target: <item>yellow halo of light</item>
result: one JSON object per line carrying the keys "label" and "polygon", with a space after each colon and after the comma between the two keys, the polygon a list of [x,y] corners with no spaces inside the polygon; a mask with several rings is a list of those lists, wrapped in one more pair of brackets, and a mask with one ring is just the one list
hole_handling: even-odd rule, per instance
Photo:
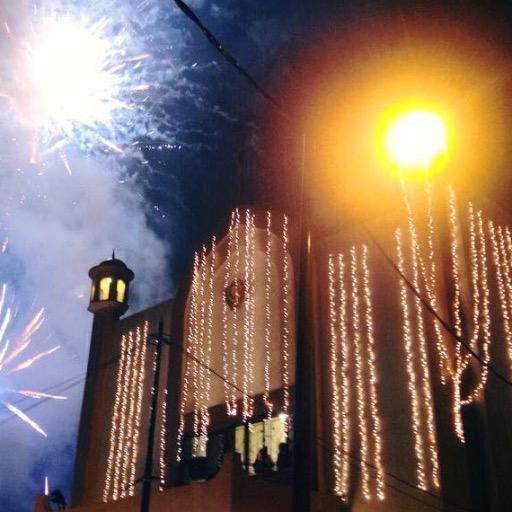
{"label": "yellow halo of light", "polygon": [[391,120],[384,134],[384,146],[389,159],[402,170],[409,170],[428,169],[435,159],[446,153],[446,128],[443,119],[433,111],[415,109],[403,112]]}

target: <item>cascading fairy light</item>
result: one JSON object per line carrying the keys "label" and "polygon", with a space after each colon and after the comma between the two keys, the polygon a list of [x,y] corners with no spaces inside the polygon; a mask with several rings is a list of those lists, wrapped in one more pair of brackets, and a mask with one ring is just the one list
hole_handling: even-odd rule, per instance
{"label": "cascading fairy light", "polygon": [[[436,277],[437,271],[435,258],[434,237],[434,230],[433,197],[431,184],[427,177],[426,183],[427,201],[427,236],[428,258],[428,271],[426,272],[425,285],[428,300],[433,309],[437,312],[438,306],[437,302]],[[434,316],[432,322],[434,329],[436,340],[436,345],[440,361],[440,373],[443,384],[445,384],[447,375],[449,371],[449,358],[441,330],[440,324]],[[411,214],[412,212],[412,204],[411,206]],[[420,258],[420,265],[422,263]]]}
{"label": "cascading fairy light", "polygon": [[133,337],[127,336],[127,358],[126,371],[124,375],[122,387],[121,412],[121,422],[117,448],[114,477],[115,477],[115,484],[114,488],[113,499],[116,500],[123,495],[124,491],[122,484],[125,472],[124,461],[124,451],[126,439],[127,408],[129,407],[129,397],[128,393],[133,361]]}
{"label": "cascading fairy light", "polygon": [[[425,419],[427,434],[427,443],[431,468],[431,480],[434,487],[439,487],[439,466],[437,444],[431,387],[431,382],[426,335],[426,328],[423,313],[423,307],[419,297],[415,296],[413,300],[416,322],[416,336],[418,344],[419,361],[421,376],[421,389],[423,396],[423,414]],[[420,274],[422,263],[418,235],[414,219],[414,215],[404,182],[402,181],[403,194],[406,205],[412,267],[412,286],[420,292]],[[424,272],[423,278],[428,297],[432,304],[434,294],[429,285],[430,280],[428,274]],[[436,338],[441,361],[446,360],[445,348],[441,338]],[[445,372],[441,364],[441,376]],[[435,265],[433,255],[432,256],[432,265]]]}
{"label": "cascading fairy light", "polygon": [[288,217],[283,214],[282,233],[282,282],[281,291],[282,313],[282,369],[283,391],[283,412],[286,416],[285,427],[287,433],[289,428],[289,406],[290,402],[289,389],[289,356],[290,334],[289,291],[290,282],[289,259],[289,252]]}
{"label": "cascading fairy light", "polygon": [[[419,359],[421,374],[423,401],[423,409],[426,420],[427,432],[427,441],[430,458],[431,468],[431,478],[433,486],[437,488],[440,484],[439,479],[439,467],[433,407],[433,399],[431,389],[431,381],[428,357],[428,351],[425,326],[423,314],[423,309],[420,298],[415,296],[414,300],[416,315],[416,319]],[[411,240],[412,263],[413,269],[413,286],[419,291],[419,282],[418,265],[420,256],[418,249],[417,236],[415,236],[416,243],[412,243],[412,236]]]}
{"label": "cascading fairy light", "polygon": [[[196,251],[194,259],[190,297],[190,303],[187,338],[187,347],[190,351],[195,342],[194,339],[197,335],[197,293],[199,274],[199,255]],[[190,387],[190,383],[192,368],[192,362],[190,358],[186,357],[183,379],[182,395],[180,401],[180,416],[177,437],[177,453],[176,460],[180,463],[182,456],[182,444],[185,425],[185,413]]]}
{"label": "cascading fairy light", "polygon": [[333,433],[332,431],[334,454],[333,453],[334,484],[334,493],[340,497],[345,498],[342,488],[342,449],[340,413],[340,403],[338,377],[338,339],[336,297],[336,286],[335,263],[334,255],[330,254],[328,262],[328,273],[329,305],[330,323],[329,321],[330,333],[330,354],[331,356],[330,367],[332,402]]}
{"label": "cascading fairy light", "polygon": [[[149,322],[145,320],[142,330],[142,334],[140,327],[137,327],[137,339],[136,343],[140,346],[140,364],[138,373],[133,380],[137,382],[136,403],[135,416],[134,420],[135,424],[135,428],[133,436],[133,448],[131,458],[130,484],[134,482],[136,477],[136,471],[139,442],[141,427],[142,407],[144,395],[144,386],[145,378],[147,342],[149,330]],[[135,488],[131,484],[129,492],[130,496],[134,495]]]}
{"label": "cascading fairy light", "polygon": [[512,264],[512,237],[511,232],[509,226],[506,226],[505,229],[506,250],[506,260],[509,265]]}
{"label": "cascading fairy light", "polygon": [[166,452],[167,424],[167,404],[168,392],[167,387],[164,391],[164,398],[162,399],[161,410],[161,419],[159,445],[159,449],[160,453],[159,458],[159,490],[161,491],[164,489],[166,472],[166,462],[165,458]]}
{"label": "cascading fairy light", "polygon": [[[433,309],[437,311],[436,278],[436,267],[434,249],[434,231],[433,200],[430,182],[427,178],[426,183],[427,209],[427,251],[428,265],[425,264],[421,255],[419,236],[416,228],[415,215],[412,203],[410,199],[405,181],[401,179],[402,198],[407,212],[407,222],[411,246],[411,255],[415,251],[417,261],[416,270],[419,279],[420,274],[430,304]],[[448,352],[445,345],[440,326],[435,316],[432,320],[436,338],[436,348],[438,353],[440,374],[442,383],[446,384],[446,376],[450,369]]]}
{"label": "cascading fairy light", "polygon": [[504,250],[504,245],[498,244],[495,225],[492,221],[488,221],[488,231],[491,244],[491,249],[493,257],[494,266],[496,271],[496,281],[497,281],[501,315],[507,353],[509,360],[509,364],[512,363],[512,334],[510,330],[510,295],[505,283],[506,281],[505,276],[507,261],[507,255]]}
{"label": "cascading fairy light", "polygon": [[[133,437],[134,418],[136,403],[136,390],[137,378],[129,378],[128,396],[129,398],[128,411],[126,421],[126,438],[123,452],[122,465],[122,471],[121,478],[123,482],[130,483],[130,466]],[[134,347],[134,355],[133,359],[134,363],[131,376],[137,376],[138,372],[138,367],[140,356],[140,328],[137,327],[135,339],[133,335],[133,331],[130,331],[128,335],[130,346]],[[124,498],[128,491],[124,485],[120,496]]]}
{"label": "cascading fairy light", "polygon": [[202,439],[200,439],[201,419],[201,407],[204,389],[204,383],[205,371],[203,366],[198,363],[198,361],[204,361],[204,351],[205,313],[206,303],[205,299],[206,269],[205,260],[206,246],[203,244],[200,257],[197,296],[197,300],[199,304],[197,324],[197,336],[194,337],[194,345],[191,347],[194,358],[193,363],[193,373],[192,377],[194,390],[193,395],[193,432],[194,454],[199,454],[202,447]]}
{"label": "cascading fairy light", "polygon": [[134,494],[133,482],[135,478],[141,422],[141,411],[143,395],[145,368],[146,341],[148,330],[148,323],[144,322],[142,329],[139,325],[135,331],[131,330],[121,336],[121,354],[116,376],[116,387],[110,433],[110,440],[102,499],[105,503],[111,499],[115,500]]}
{"label": "cascading fairy light", "polygon": [[[243,395],[242,402],[243,406],[242,411],[242,416],[245,422],[251,416],[249,399],[250,393],[249,389],[250,383],[250,369],[251,347],[251,337],[250,302],[247,296],[244,305],[244,331],[243,354],[243,373],[242,383]],[[250,260],[250,253],[251,249],[250,242],[250,213],[247,209],[245,212],[244,233],[244,283],[245,291],[248,296],[251,292],[250,289],[253,285],[250,281],[251,277]]]}
{"label": "cascading fairy light", "polygon": [[[477,243],[477,230],[474,215],[473,205],[469,202],[468,209],[469,239],[469,249],[471,272],[472,324],[472,328],[470,336],[470,347],[475,348],[481,331],[480,316],[481,301],[480,300],[480,276]],[[456,359],[454,375],[452,377],[454,385],[453,411],[455,432],[460,442],[465,443],[465,437],[462,416],[462,411],[463,401],[461,395],[462,377],[470,361],[470,357],[468,353],[463,354],[459,348],[456,352]]]}
{"label": "cascading fairy light", "polygon": [[350,252],[351,258],[350,272],[351,286],[352,310],[352,335],[354,347],[355,360],[356,380],[357,409],[360,446],[360,457],[363,462],[361,465],[363,497],[367,500],[371,499],[371,494],[369,484],[369,473],[367,465],[369,448],[368,444],[368,432],[365,399],[364,370],[361,342],[359,303],[359,282],[357,270],[358,266],[358,255],[356,247],[352,247]]}
{"label": "cascading fairy light", "polygon": [[[229,327],[228,314],[229,316],[229,307],[225,296],[222,301],[222,332],[221,336],[222,340],[222,351],[223,373],[226,377],[223,381],[223,383],[226,411],[229,416],[233,415],[230,398],[230,388],[227,381],[230,380],[228,343]],[[228,233],[228,238],[225,265],[223,286],[224,294],[228,289],[231,280],[231,260],[233,241],[233,235],[235,219],[235,213],[233,210],[231,217]]]}
{"label": "cascading fairy light", "polygon": [[[237,307],[234,307],[232,313],[232,320],[233,332],[231,352],[232,383],[237,384],[238,382],[238,350],[239,342],[238,319]],[[235,209],[235,226],[234,243],[235,247],[234,268],[233,276],[238,280],[240,261],[240,240],[241,218],[239,209]],[[236,390],[232,385],[231,390],[231,414],[236,416],[238,410]],[[238,285],[235,286],[236,302],[238,302],[238,296],[240,292]]]}
{"label": "cascading fairy light", "polygon": [[378,405],[377,388],[377,378],[374,331],[373,320],[373,313],[370,282],[370,276],[368,258],[368,247],[363,244],[362,251],[363,285],[365,313],[365,318],[367,338],[367,361],[369,377],[370,410],[371,414],[373,446],[373,463],[376,468],[376,482],[377,486],[376,493],[379,500],[384,500],[385,496],[384,489],[384,471],[382,463],[382,454],[381,423]]}
{"label": "cascading fairy light", "polygon": [[[404,346],[406,354],[406,366],[408,377],[408,388],[411,401],[411,417],[416,459],[416,475],[418,487],[423,490],[427,490],[427,484],[425,468],[425,451],[423,438],[421,434],[422,425],[420,411],[420,401],[417,382],[418,378],[415,369],[414,357],[413,338],[406,284],[403,278],[400,278],[400,300],[402,312],[402,326]],[[398,267],[401,274],[405,276],[405,262],[401,230],[397,229],[395,233]]]}
{"label": "cascading fairy light", "polygon": [[[256,278],[256,262],[255,258],[256,252],[256,236],[255,215],[251,213],[250,218],[250,257],[249,261],[250,265],[250,282],[248,285],[248,297],[250,317],[251,336],[250,355],[250,378],[251,386],[250,391],[251,395],[254,394],[255,370],[255,326],[256,304],[256,287],[257,283]],[[253,415],[254,411],[254,401],[251,397],[250,406],[250,414]]]}
{"label": "cascading fairy light", "polygon": [[[495,253],[498,257],[498,262],[496,266],[498,273],[498,277],[500,292],[500,298],[503,321],[503,328],[505,336],[506,347],[509,358],[509,363],[512,371],[512,333],[510,332],[512,307],[512,282],[511,273],[510,250],[509,244],[510,240],[510,233],[507,225],[504,233],[502,228],[498,230],[499,236],[499,245],[493,240],[493,247],[496,243]],[[488,224],[492,227],[492,222]]]}
{"label": "cascading fairy light", "polygon": [[511,248],[510,231],[508,225],[504,228],[500,226],[498,229],[499,235],[499,250],[502,256],[501,257],[505,286],[507,293],[506,295],[508,299],[509,311],[512,311],[512,282],[510,250]]}
{"label": "cascading fairy light", "polygon": [[121,339],[121,351],[120,358],[117,370],[116,383],[116,391],[114,401],[114,405],[111,423],[109,451],[107,461],[107,467],[105,483],[103,494],[103,502],[109,501],[112,486],[114,463],[116,452],[116,439],[118,435],[118,428],[120,428],[120,424],[119,420],[121,403],[121,393],[122,379],[126,362],[127,355],[126,338],[124,334]]}
{"label": "cascading fairy light", "polygon": [[[455,193],[451,185],[448,189],[449,197],[449,230],[450,238],[451,268],[453,284],[454,288],[452,305],[451,310],[453,319],[453,323],[456,334],[460,337],[462,336],[461,303],[460,276],[459,248],[457,226],[457,220],[458,218]],[[456,350],[460,351],[460,344],[456,344]]]}
{"label": "cascading fairy light", "polygon": [[[473,269],[472,273],[473,289],[473,331],[470,340],[470,346],[474,351],[478,350],[478,342],[481,337],[481,351],[484,361],[488,363],[489,357],[490,329],[489,302],[489,291],[487,281],[487,266],[486,243],[483,225],[483,219],[480,211],[474,212],[473,204],[469,202],[468,211],[470,226],[471,262]],[[487,378],[487,368],[485,365],[482,369],[477,383],[473,389],[466,398],[461,399],[461,405],[467,405],[471,403],[478,397],[486,382]],[[463,359],[463,367],[465,368],[469,365],[471,354],[468,352]]]}
{"label": "cascading fairy light", "polygon": [[[211,243],[209,272],[208,275],[208,301],[206,327],[204,358],[204,364],[209,367],[210,363],[212,348],[213,320],[214,306],[214,282],[216,262],[216,239],[214,236]],[[203,401],[201,405],[202,409],[201,422],[201,438],[205,447],[208,437],[208,430],[210,419],[208,405],[210,400],[211,380],[211,373],[207,371],[205,376]]]}
{"label": "cascading fairy light", "polygon": [[272,417],[273,405],[270,399],[270,390],[271,382],[270,378],[271,364],[271,323],[272,319],[271,304],[272,268],[272,215],[270,211],[266,212],[266,233],[265,256],[265,274],[264,281],[265,291],[264,295],[265,305],[265,319],[264,340],[265,350],[264,373],[264,392],[263,399],[267,412],[267,418]]}
{"label": "cascading fairy light", "polygon": [[[491,339],[490,326],[490,292],[488,284],[487,251],[483,217],[482,213],[479,209],[476,214],[476,225],[478,242],[477,249],[477,262],[479,266],[479,284],[482,296],[481,308],[478,321],[481,326],[482,337],[481,350],[483,360],[486,364],[482,366],[478,383],[465,399],[461,400],[462,405],[466,405],[476,400],[485,386],[488,375],[488,368],[487,364],[490,359],[490,343]],[[471,345],[474,351],[478,349],[478,336],[471,340]],[[467,357],[468,365],[471,356],[468,352]]]}
{"label": "cascading fairy light", "polygon": [[[450,242],[452,281],[453,279],[453,298],[451,310],[455,332],[458,337],[462,336],[461,304],[460,277],[459,250],[457,227],[457,219],[458,219],[455,193],[451,185],[448,189],[449,199],[449,222]],[[455,433],[461,442],[465,442],[464,432],[461,411],[461,381],[460,377],[463,370],[463,364],[460,343],[455,346],[455,357],[454,368],[452,372],[453,394],[453,417]]]}
{"label": "cascading fairy light", "polygon": [[348,499],[350,463],[351,428],[349,414],[350,402],[350,395],[351,391],[349,374],[350,364],[350,345],[347,334],[347,300],[344,282],[345,277],[345,266],[342,254],[338,254],[338,278],[339,300],[338,316],[339,320],[339,332],[341,351],[341,372],[342,376],[341,403],[341,427],[344,434],[343,438],[342,453],[342,460],[340,486],[341,496],[344,501]]}

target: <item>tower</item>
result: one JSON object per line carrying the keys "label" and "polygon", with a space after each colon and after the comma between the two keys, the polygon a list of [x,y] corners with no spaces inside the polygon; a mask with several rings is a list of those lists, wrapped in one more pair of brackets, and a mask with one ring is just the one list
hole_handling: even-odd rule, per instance
{"label": "tower", "polygon": [[91,280],[90,299],[88,310],[94,315],[88,364],[81,411],[72,494],[72,504],[76,505],[99,500],[100,489],[96,489],[97,462],[105,449],[102,432],[106,428],[105,421],[109,417],[113,382],[111,376],[112,369],[119,355],[117,336],[119,319],[128,309],[129,285],[135,275],[122,260],[116,259],[114,251],[111,259],[102,262],[88,270]]}

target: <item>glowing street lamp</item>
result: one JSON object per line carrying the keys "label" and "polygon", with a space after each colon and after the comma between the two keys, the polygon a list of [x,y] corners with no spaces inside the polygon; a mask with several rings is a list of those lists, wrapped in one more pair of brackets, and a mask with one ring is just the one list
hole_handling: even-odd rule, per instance
{"label": "glowing street lamp", "polygon": [[409,110],[392,119],[387,128],[384,135],[384,145],[388,158],[403,171],[427,170],[437,158],[446,152],[446,128],[443,119],[433,112],[426,110]]}

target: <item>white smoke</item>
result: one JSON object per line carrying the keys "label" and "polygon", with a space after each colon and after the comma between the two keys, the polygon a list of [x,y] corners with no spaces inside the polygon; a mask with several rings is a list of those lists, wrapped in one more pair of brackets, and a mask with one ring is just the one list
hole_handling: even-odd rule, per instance
{"label": "white smoke", "polygon": [[[166,247],[148,226],[144,199],[135,179],[129,179],[112,158],[85,157],[70,157],[75,172],[71,177],[61,169],[50,169],[46,173],[21,176],[17,169],[3,169],[0,175],[0,187],[4,194],[21,199],[12,201],[3,220],[3,231],[10,237],[7,251],[1,258],[5,264],[0,274],[14,288],[19,309],[18,316],[27,318],[38,308],[44,307],[46,319],[44,326],[31,343],[40,350],[49,346],[62,345],[60,351],[16,376],[21,387],[43,390],[72,378],[83,376],[86,368],[92,316],[87,312],[89,281],[87,272],[90,267],[110,257],[112,250],[134,270],[136,276],[131,292],[131,303],[134,308],[147,306],[169,295],[171,285],[166,278]],[[46,473],[50,473],[51,481],[64,486],[69,483],[71,457],[69,452],[74,449],[82,387],[81,383],[62,394],[69,395],[68,401],[49,401],[30,411],[30,415],[48,432],[48,441],[14,418],[1,425],[0,460],[0,498],[15,499],[17,494],[24,505],[17,510],[29,509],[31,497]],[[20,408],[30,406],[35,400],[22,400]],[[67,457],[58,454],[62,450],[67,451]]]}

